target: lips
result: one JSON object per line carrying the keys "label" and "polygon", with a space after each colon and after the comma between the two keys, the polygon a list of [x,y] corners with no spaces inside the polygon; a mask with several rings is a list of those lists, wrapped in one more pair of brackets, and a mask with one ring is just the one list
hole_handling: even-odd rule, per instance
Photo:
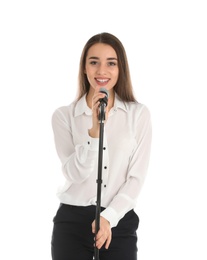
{"label": "lips", "polygon": [[107,85],[109,81],[109,79],[103,78],[95,78],[96,81],[98,85],[103,86]]}

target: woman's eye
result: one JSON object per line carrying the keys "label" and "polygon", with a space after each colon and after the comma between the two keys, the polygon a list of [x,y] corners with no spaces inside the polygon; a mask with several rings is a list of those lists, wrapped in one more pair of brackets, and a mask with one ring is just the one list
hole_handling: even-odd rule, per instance
{"label": "woman's eye", "polygon": [[91,61],[90,64],[92,65],[96,65],[97,63],[97,61]]}
{"label": "woman's eye", "polygon": [[109,62],[109,66],[116,66],[116,63],[114,62]]}

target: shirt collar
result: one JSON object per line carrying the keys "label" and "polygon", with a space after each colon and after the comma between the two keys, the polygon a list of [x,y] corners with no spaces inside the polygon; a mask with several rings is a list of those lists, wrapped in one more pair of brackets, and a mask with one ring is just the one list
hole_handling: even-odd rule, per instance
{"label": "shirt collar", "polygon": [[114,107],[112,109],[116,110],[115,111],[119,108],[125,111],[126,113],[128,109],[127,107],[127,103],[122,101],[121,99],[117,94],[116,92],[115,94]]}
{"label": "shirt collar", "polygon": [[[87,115],[92,115],[92,111],[88,106],[86,100],[86,94],[79,100],[78,100],[75,106],[74,115],[76,117],[85,113]],[[119,108],[127,112],[127,105],[125,101],[124,103],[116,93],[115,92],[114,108],[113,106],[112,110],[117,111]]]}
{"label": "shirt collar", "polygon": [[80,100],[78,100],[75,106],[74,115],[76,117],[85,113],[87,115],[92,115],[92,111],[88,106],[86,102],[86,94],[83,96],[82,96]]}

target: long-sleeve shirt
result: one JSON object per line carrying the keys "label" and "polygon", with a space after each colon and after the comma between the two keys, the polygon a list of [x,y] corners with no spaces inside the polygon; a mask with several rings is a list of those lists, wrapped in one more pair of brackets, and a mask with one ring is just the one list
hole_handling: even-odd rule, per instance
{"label": "long-sleeve shirt", "polygon": [[[152,135],[150,113],[146,106],[137,102],[123,102],[116,93],[115,96],[114,106],[110,109],[107,120],[104,126],[103,146],[102,169],[101,205],[104,209],[100,214],[110,222],[111,227],[115,227],[119,221],[125,214],[136,206],[137,200],[146,175],[150,156],[151,138]],[[61,203],[79,206],[83,206],[96,205],[97,195],[97,182],[99,147],[99,138],[94,138],[90,137],[88,131],[92,126],[92,111],[87,105],[85,95],[79,101],[75,101],[69,105],[56,109],[52,117],[52,123],[54,134],[54,138],[57,152],[62,164],[62,171],[65,177],[65,184],[58,190],[57,195]]]}

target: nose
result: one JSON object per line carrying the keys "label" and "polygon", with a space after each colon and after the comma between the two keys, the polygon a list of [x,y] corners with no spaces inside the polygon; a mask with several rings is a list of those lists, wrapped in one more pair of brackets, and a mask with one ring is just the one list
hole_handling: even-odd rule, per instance
{"label": "nose", "polygon": [[104,64],[100,64],[98,67],[97,74],[100,75],[105,75],[106,73],[106,66]]}

